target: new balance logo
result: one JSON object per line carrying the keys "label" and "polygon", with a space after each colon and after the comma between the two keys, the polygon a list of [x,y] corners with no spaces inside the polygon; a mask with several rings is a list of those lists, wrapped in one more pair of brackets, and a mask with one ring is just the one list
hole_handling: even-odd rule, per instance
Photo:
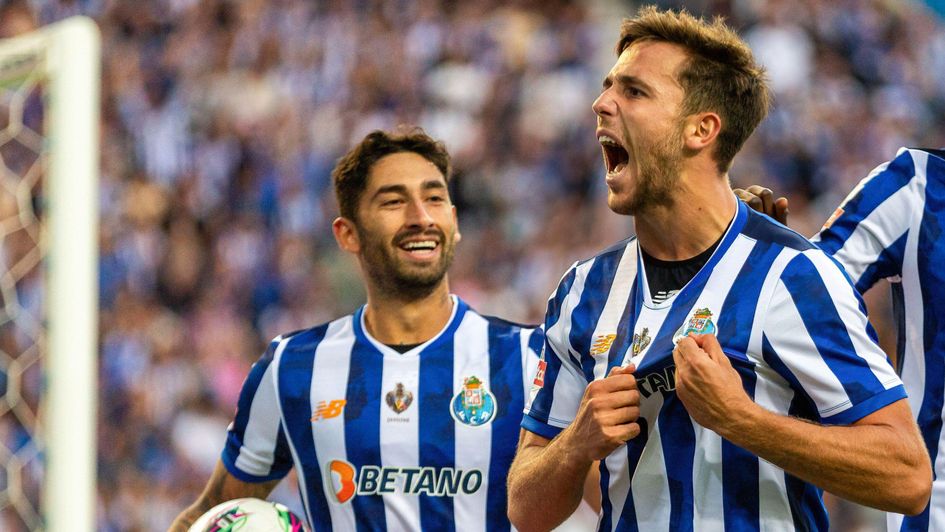
{"label": "new balance logo", "polygon": [[341,414],[347,401],[344,399],[340,399],[336,400],[319,402],[316,409],[311,418],[311,421],[318,421],[324,419],[328,419],[336,417]]}

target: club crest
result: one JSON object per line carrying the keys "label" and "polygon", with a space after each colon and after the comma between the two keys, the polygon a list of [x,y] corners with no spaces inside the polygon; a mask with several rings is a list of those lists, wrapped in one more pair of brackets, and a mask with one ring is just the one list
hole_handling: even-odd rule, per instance
{"label": "club crest", "polygon": [[395,413],[400,414],[409,408],[413,400],[413,395],[411,391],[406,391],[404,385],[401,383],[397,383],[394,390],[387,392],[386,397],[386,403]]}
{"label": "club crest", "polygon": [[450,407],[451,414],[456,421],[472,426],[479,426],[490,422],[495,415],[496,407],[495,397],[483,385],[482,381],[475,376],[464,378],[462,390],[453,397]]}
{"label": "club crest", "polygon": [[641,352],[647,348],[651,341],[651,339],[648,334],[648,328],[644,327],[639,334],[634,334],[631,347],[632,356],[638,356]]}
{"label": "club crest", "polygon": [[717,329],[712,319],[712,312],[708,307],[697,309],[690,318],[688,322],[681,327],[674,336],[674,343],[678,343],[680,339],[691,334],[715,334]]}

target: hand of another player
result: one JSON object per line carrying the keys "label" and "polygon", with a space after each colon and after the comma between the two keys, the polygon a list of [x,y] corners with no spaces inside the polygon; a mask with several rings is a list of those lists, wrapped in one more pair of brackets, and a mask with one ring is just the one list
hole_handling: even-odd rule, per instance
{"label": "hand of another player", "polygon": [[632,365],[613,368],[607,377],[591,382],[586,389],[576,417],[568,430],[572,448],[581,450],[588,461],[604,459],[614,450],[639,434],[640,428],[637,422],[639,415],[639,393],[633,372],[637,369]]}
{"label": "hand of another player", "polygon": [[721,434],[729,422],[738,419],[740,409],[754,406],[754,403],[744,390],[741,378],[731,364],[714,335],[689,335],[680,339],[673,353],[676,370],[676,393],[693,419],[701,425]]}
{"label": "hand of another player", "polygon": [[783,197],[774,199],[774,194],[770,189],[757,185],[752,185],[745,189],[737,188],[733,190],[737,197],[755,210],[770,216],[782,224],[787,225],[787,220],[789,213],[787,198]]}

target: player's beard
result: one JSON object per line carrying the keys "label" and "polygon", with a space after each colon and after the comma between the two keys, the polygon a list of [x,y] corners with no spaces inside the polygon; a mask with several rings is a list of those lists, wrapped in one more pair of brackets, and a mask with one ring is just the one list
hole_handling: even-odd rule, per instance
{"label": "player's beard", "polygon": [[[421,298],[432,293],[444,278],[453,259],[455,248],[455,238],[453,234],[448,235],[438,228],[425,231],[400,231],[391,241],[385,241],[357,228],[363,251],[362,258],[366,273],[374,284],[385,294],[404,300],[412,300]],[[399,245],[404,239],[424,235],[434,237],[439,242],[440,252],[438,259],[434,263],[420,264],[411,264],[398,257]]]}
{"label": "player's beard", "polygon": [[682,123],[678,123],[670,135],[660,141],[647,145],[636,144],[633,155],[638,167],[637,180],[633,193],[624,202],[611,201],[609,207],[617,214],[636,216],[656,207],[670,208],[674,203],[674,194],[682,164],[683,152]]}

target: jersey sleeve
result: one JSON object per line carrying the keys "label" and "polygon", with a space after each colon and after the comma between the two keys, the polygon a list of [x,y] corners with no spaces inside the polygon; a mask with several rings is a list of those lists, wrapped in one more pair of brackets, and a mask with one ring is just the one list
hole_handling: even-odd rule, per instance
{"label": "jersey sleeve", "polygon": [[544,340],[537,370],[522,425],[524,429],[549,439],[553,438],[573,421],[588,383],[569,340],[571,315],[577,302],[570,290],[578,273],[576,263],[563,278],[556,291],[549,300],[544,325]]}
{"label": "jersey sleeve", "polygon": [[764,360],[794,388],[796,399],[806,399],[816,412],[812,417],[824,424],[849,424],[906,396],[903,385],[875,340],[875,333],[869,325],[862,300],[839,266],[819,250],[812,249],[796,255],[786,266],[772,291],[762,334]]}
{"label": "jersey sleeve", "polygon": [[923,204],[922,180],[915,178],[922,170],[917,168],[916,153],[921,153],[914,150],[901,149],[894,159],[877,167],[855,187],[812,241],[840,262],[851,276],[857,289],[863,293],[881,279],[901,275],[906,243],[906,236],[912,217],[917,215],[915,206]]}
{"label": "jersey sleeve", "polygon": [[243,385],[238,402],[236,415],[228,428],[226,442],[221,458],[224,465],[233,476],[245,482],[263,482],[284,477],[292,466],[292,461],[279,413],[273,374],[276,368],[273,360],[275,351],[280,342],[278,338],[272,342],[269,348],[253,366]]}

